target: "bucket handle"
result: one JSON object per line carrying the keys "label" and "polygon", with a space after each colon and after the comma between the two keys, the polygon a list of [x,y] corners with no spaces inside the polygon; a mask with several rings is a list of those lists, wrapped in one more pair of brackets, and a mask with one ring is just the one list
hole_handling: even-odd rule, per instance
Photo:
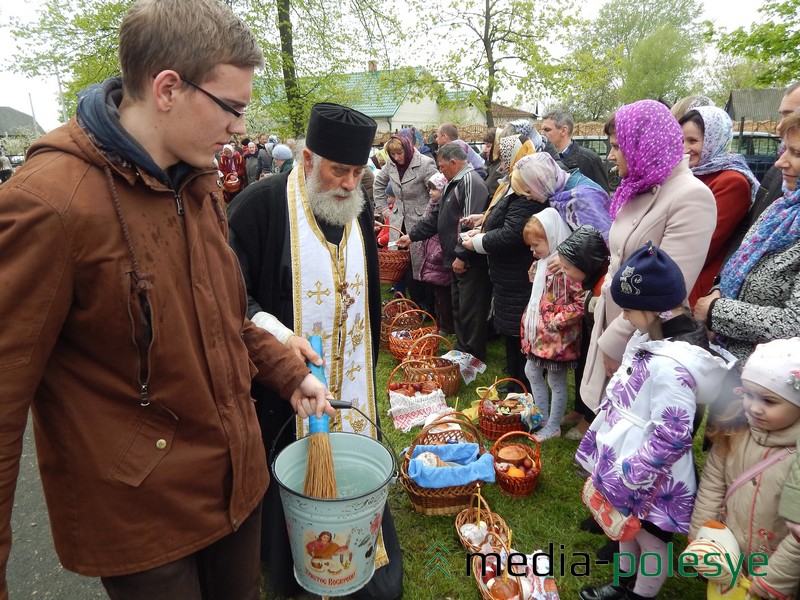
{"label": "bucket handle", "polygon": [[[398,455],[396,450],[380,427],[367,415],[357,407],[346,401],[329,399],[330,404],[334,409],[345,410],[354,410],[359,413],[377,429],[381,436],[381,440],[377,442],[385,446],[387,445],[393,460],[393,466],[394,474],[391,479],[390,483],[396,483],[398,476]],[[288,424],[296,419],[296,415],[292,415],[283,425],[278,432],[270,447],[269,460],[271,465],[274,461],[275,453],[277,442],[281,437]]]}

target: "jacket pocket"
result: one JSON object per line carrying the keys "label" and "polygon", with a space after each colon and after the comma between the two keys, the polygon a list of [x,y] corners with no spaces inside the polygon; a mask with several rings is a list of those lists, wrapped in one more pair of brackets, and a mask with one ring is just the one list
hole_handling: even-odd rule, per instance
{"label": "jacket pocket", "polygon": [[172,412],[156,403],[152,403],[146,407],[141,407],[139,417],[111,469],[110,477],[133,487],[139,486],[171,449],[179,421],[178,417]]}

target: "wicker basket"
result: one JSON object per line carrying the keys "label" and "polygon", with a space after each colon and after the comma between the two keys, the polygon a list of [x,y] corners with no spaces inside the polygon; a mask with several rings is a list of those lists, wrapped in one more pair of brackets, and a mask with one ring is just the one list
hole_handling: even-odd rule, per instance
{"label": "wicker basket", "polygon": [[[411,261],[410,254],[407,250],[393,250],[386,248],[378,248],[378,259],[380,271],[380,282],[392,284],[400,280],[405,273]],[[382,224],[382,226],[387,226],[403,235],[401,230],[391,225]]]}
{"label": "wicker basket", "polygon": [[[414,309],[419,309],[419,306],[411,300],[406,298],[401,292],[396,292],[392,300],[387,302],[382,306],[381,315],[380,348],[388,351],[389,327],[394,319],[407,311]],[[405,320],[401,320],[398,324],[398,328],[411,330],[419,328],[422,324],[422,317],[417,313],[413,313]]]}
{"label": "wicker basket", "polygon": [[[507,540],[509,533],[508,525],[499,514],[492,512],[487,502],[481,494],[480,490],[471,497],[470,506],[459,513],[455,520],[455,528],[462,546],[469,552],[480,552],[484,541],[495,541],[492,545],[493,549],[499,549],[495,537],[488,535],[489,531],[498,534],[499,538]],[[475,544],[464,537],[461,532],[461,528],[466,524],[473,524],[478,525],[483,520],[487,525],[487,534],[481,544]]]}
{"label": "wicker basket", "polygon": [[[390,373],[387,380],[387,392],[390,391],[388,386],[392,383],[396,373],[401,372],[404,376],[402,380],[398,382],[402,384],[415,383],[422,383],[429,381],[436,384],[437,389],[442,389],[436,376],[434,369],[425,365],[421,360],[410,358],[399,363]],[[414,368],[413,373],[410,368],[413,366]]]}
{"label": "wicker basket", "polygon": [[[408,353],[409,358],[413,356],[428,370],[434,372],[442,390],[447,397],[453,396],[458,392],[461,382],[461,375],[458,365],[445,358],[434,356],[420,356],[414,352],[419,343],[423,342],[424,347],[428,347],[431,338],[436,338],[444,342],[452,351],[453,345],[448,339],[437,334],[429,334],[414,341]],[[413,381],[417,375],[416,372],[422,370],[421,366],[411,365],[406,370],[407,376]]]}
{"label": "wicker basket", "polygon": [[[513,431],[502,436],[492,445],[491,453],[495,459],[495,466],[496,480],[502,492],[507,495],[516,498],[521,498],[530,495],[537,487],[542,468],[540,448],[539,444],[533,436],[525,432]],[[534,466],[529,474],[524,477],[513,477],[498,469],[496,465],[499,460],[498,455],[500,450],[509,447],[513,447],[520,450],[532,461]],[[516,438],[524,440],[512,442],[508,441]]]}
{"label": "wicker basket", "polygon": [[[420,338],[429,334],[436,334],[439,329],[432,315],[420,309],[413,309],[400,314],[393,319],[388,330],[388,337],[389,351],[399,363],[409,357],[414,358],[433,355],[438,347],[438,339],[433,339],[414,347],[414,342]],[[406,318],[412,314],[427,315],[431,320],[433,325],[427,326],[421,325],[415,329],[404,329],[410,333],[410,338],[406,339],[397,337],[392,334],[403,329],[398,324],[407,322]]]}
{"label": "wicker basket", "polygon": [[[494,600],[487,586],[482,579],[482,564],[485,558],[479,554],[472,557],[472,570],[478,589],[483,600]],[[511,551],[506,541],[498,535],[490,532],[487,536],[492,546],[497,548],[499,554],[502,549],[507,557]],[[517,598],[523,598],[524,592],[521,580],[523,577],[513,576],[509,576],[510,580],[516,583],[518,591]]]}
{"label": "wicker basket", "polygon": [[[424,488],[416,484],[407,473],[413,450],[417,445],[428,445],[461,442],[478,443],[480,455],[484,453],[482,440],[479,432],[464,413],[453,412],[423,428],[402,457],[399,480],[404,488],[415,511],[430,516],[445,516],[454,515],[469,507],[471,496],[478,490],[479,481],[464,485],[441,488]],[[460,426],[459,430],[448,429],[437,431],[441,425],[454,423]]]}
{"label": "wicker basket", "polygon": [[[499,384],[503,382],[515,382],[521,386],[524,394],[527,394],[527,387],[519,380],[512,378],[505,378],[496,381],[484,391],[478,408],[479,426],[482,434],[486,439],[495,440],[507,433],[514,431],[524,431],[525,429],[520,414],[504,415],[496,414],[489,414],[484,407],[484,400],[491,396],[491,392]],[[496,404],[503,400],[491,401]]]}

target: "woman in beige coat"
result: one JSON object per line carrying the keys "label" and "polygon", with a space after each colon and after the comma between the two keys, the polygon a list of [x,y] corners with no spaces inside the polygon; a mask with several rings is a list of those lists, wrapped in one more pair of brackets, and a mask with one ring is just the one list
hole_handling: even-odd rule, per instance
{"label": "woman in beige coat", "polygon": [[[608,272],[614,274],[633,251],[650,242],[660,247],[677,263],[683,273],[687,290],[691,289],[703,265],[716,222],[716,208],[713,195],[705,185],[694,177],[683,154],[683,134],[677,121],[661,103],[649,99],[621,107],[607,122],[605,128],[611,148],[608,158],[616,163],[622,182],[614,195],[610,211],[613,220],[609,234],[610,263]],[[618,368],[627,342],[634,330],[633,326],[621,316],[621,310],[612,300],[609,293],[610,278],[607,278],[595,309],[595,321],[581,387],[582,398],[589,408],[596,410],[602,398],[608,379]]]}

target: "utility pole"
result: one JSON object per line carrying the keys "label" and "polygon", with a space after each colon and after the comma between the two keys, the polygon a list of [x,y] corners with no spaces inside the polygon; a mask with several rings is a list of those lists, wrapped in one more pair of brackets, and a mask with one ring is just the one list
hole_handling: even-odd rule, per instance
{"label": "utility pole", "polygon": [[55,72],[57,80],[58,89],[61,111],[62,123],[66,123],[67,121],[66,109],[64,99],[58,64],[56,62],[55,67]]}
{"label": "utility pole", "polygon": [[29,100],[31,108],[31,113],[33,124],[33,132],[34,138],[38,137],[39,135],[37,124],[35,117],[34,106],[33,107],[32,97],[29,91]]}

